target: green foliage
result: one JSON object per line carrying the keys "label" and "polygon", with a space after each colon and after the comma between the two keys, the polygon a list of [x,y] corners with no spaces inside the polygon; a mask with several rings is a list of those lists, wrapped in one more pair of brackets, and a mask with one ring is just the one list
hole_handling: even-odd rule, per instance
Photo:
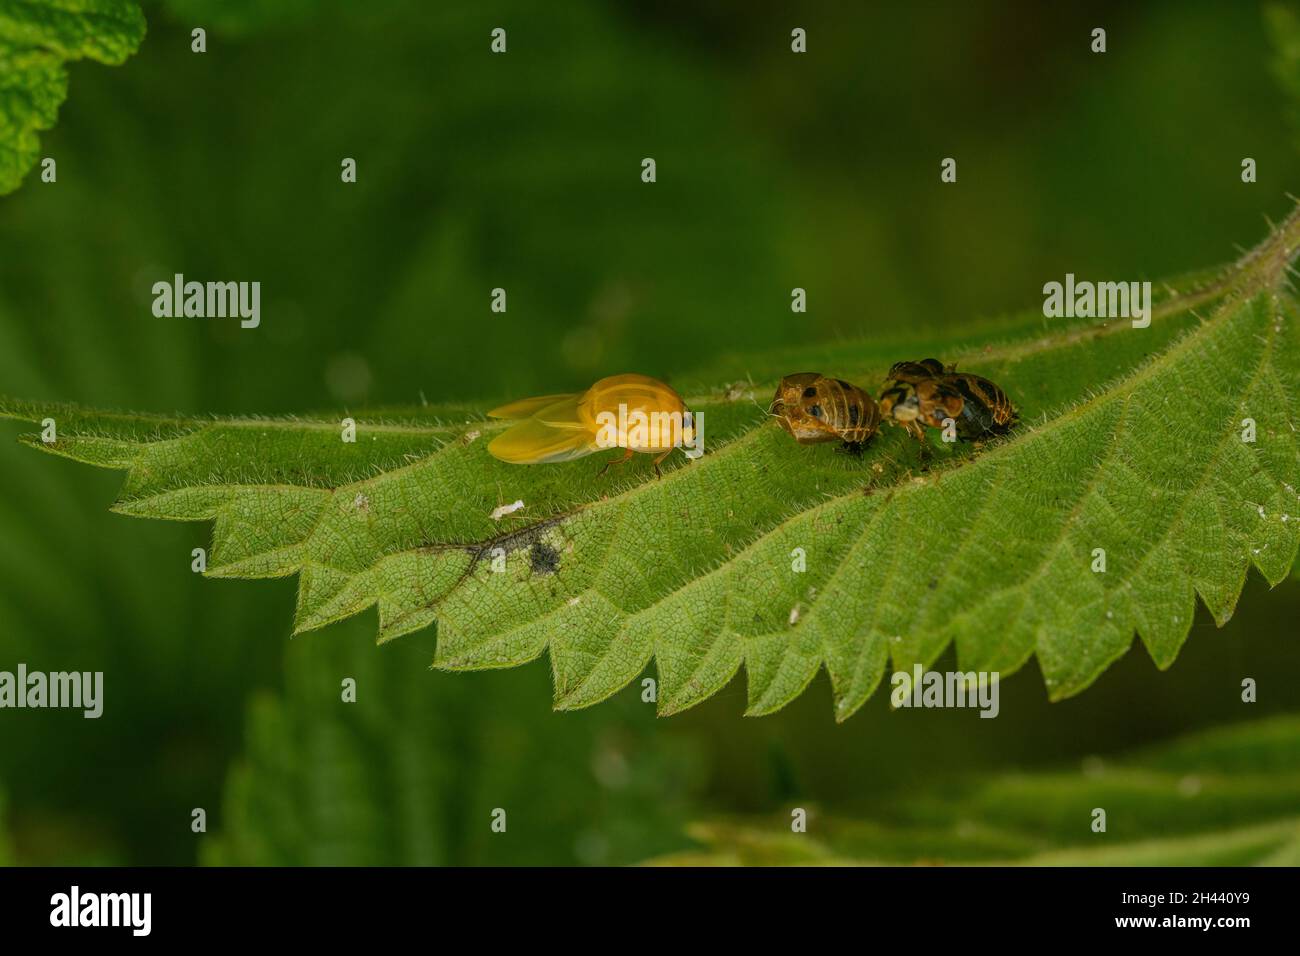
{"label": "green foliage", "polygon": [[[30,184],[0,204],[0,393],[113,407],[266,413],[426,395],[504,398],[581,386],[611,368],[666,373],[719,360],[703,385],[779,375],[789,364],[850,369],[844,348],[793,350],[788,346],[925,325],[928,337],[897,341],[900,350],[975,341],[969,317],[1030,301],[1046,276],[1163,275],[1250,244],[1300,172],[1300,156],[1276,127],[1282,100],[1258,65],[1268,58],[1253,6],[1149,5],[1130,9],[1124,56],[1093,58],[1063,7],[1034,22],[1034,57],[973,4],[806,9],[812,56],[787,57],[788,12],[774,6],[591,3],[493,4],[271,0],[154,0],[147,43],[123,70],[70,66],[72,93],[43,149],[60,160],[58,188]],[[206,524],[132,523],[106,511],[120,476],[49,460],[0,439],[0,657],[34,667],[104,669],[115,689],[101,721],[31,713],[0,747],[0,775],[23,863],[191,863],[190,807],[209,807],[211,826],[234,839],[234,810],[220,811],[219,783],[244,738],[248,696],[276,693],[294,728],[313,698],[283,693],[282,661],[349,639],[358,658],[400,652],[387,663],[447,706],[438,719],[457,729],[491,723],[542,748],[512,747],[504,759],[559,763],[586,721],[619,731],[637,684],[604,706],[551,718],[546,663],[475,676],[427,673],[428,633],[367,649],[368,613],[304,640],[285,641],[297,580],[215,583],[189,573],[190,548],[208,543]],[[1002,687],[1003,716],[985,734],[966,734],[961,711],[890,714],[881,693],[849,724],[829,734],[821,684],[769,721],[735,721],[745,691],[739,682],[680,719],[658,723],[650,752],[690,738],[709,770],[711,814],[777,807],[790,791],[815,793],[828,812],[887,787],[913,786],[951,766],[996,766],[1157,737],[1231,707],[1236,672],[1276,675],[1261,707],[1296,709],[1295,644],[1278,638],[1296,612],[1296,589],[1266,594],[1258,576],[1228,629],[1196,628],[1171,674],[1156,674],[1144,655],[1129,655],[1083,698],[1049,707],[1029,672]],[[261,278],[265,324],[254,337],[215,323],[149,319],[149,283],[181,267],[195,278]],[[575,815],[603,805],[606,789],[575,772],[568,799]],[[445,859],[479,862],[450,835],[483,819],[443,812]],[[932,56],[918,59],[909,44],[882,45],[864,61],[862,36],[924,34]],[[541,856],[533,827],[524,831],[540,863],[578,857],[567,825]],[[940,186],[934,162],[959,144],[963,185]],[[511,306],[485,336],[486,289],[508,286]],[[1245,188],[1237,176],[1239,142],[1259,161],[1260,182]],[[641,190],[635,160],[660,153],[660,183]],[[510,26],[510,56],[487,56],[487,31]],[[791,285],[810,289],[810,313],[792,317],[786,304]],[[1209,128],[1224,148],[1187,149],[1188,130]],[[338,157],[359,157],[359,183],[338,184]],[[190,28],[208,26],[209,54],[190,54]],[[614,838],[608,860],[630,859],[638,844]],[[508,845],[484,840],[486,859],[509,863]],[[782,345],[768,360],[726,357]],[[346,833],[302,827],[339,843]],[[300,859],[327,855],[299,842]]]}
{"label": "green foliage", "polygon": [[[1161,747],[1112,761],[1089,757],[1078,769],[1051,773],[1001,774],[943,788],[931,788],[871,807],[870,812],[850,819],[809,813],[806,833],[792,833],[790,818],[757,821],[736,819],[694,825],[690,832],[705,847],[654,860],[667,865],[815,865],[893,863],[980,863],[1038,865],[1296,865],[1300,857],[1300,718],[1287,716],[1190,735]],[[1095,808],[1105,809],[1105,833],[1092,831]]]}
{"label": "green foliage", "polygon": [[[548,715],[523,723],[509,702],[544,676],[526,672],[467,680],[431,673],[423,665],[429,641],[416,638],[377,651],[353,635],[332,634],[294,643],[289,655],[284,696],[258,695],[249,709],[245,755],[230,774],[221,814],[211,819],[219,834],[204,845],[203,861],[214,865],[385,865],[627,863],[676,847],[699,771],[690,746],[656,741],[651,708],[631,700],[611,709],[614,721],[589,719],[590,715]],[[506,810],[507,830],[498,834],[489,828],[495,808]],[[342,680],[355,680],[356,702],[342,701]]]}
{"label": "green foliage", "polygon": [[1273,47],[1271,72],[1286,97],[1288,116],[1294,134],[1300,137],[1300,12],[1293,3],[1272,2],[1263,6],[1264,18]]}
{"label": "green foliage", "polygon": [[340,4],[326,0],[165,0],[165,5],[170,15],[180,23],[196,25],[225,36],[241,37],[299,24],[328,7],[330,15],[337,16]]}
{"label": "green foliage", "polygon": [[109,65],[120,64],[137,49],[145,34],[145,20],[136,0],[0,0],[0,195],[15,190],[39,156],[38,132],[54,126],[59,107],[67,95],[67,62],[87,58]]}
{"label": "green foliage", "polygon": [[[102,413],[20,402],[0,403],[0,416],[57,421],[57,441],[23,440],[55,454],[129,473],[114,510],[137,517],[216,521],[208,574],[223,577],[301,576],[295,632],[312,630],[378,605],[381,642],[438,624],[435,667],[466,670],[511,666],[550,652],[558,708],[582,707],[610,696],[656,660],[661,713],[674,713],[710,696],[746,665],[750,713],[771,713],[799,693],[823,665],[831,677],[839,720],[851,715],[876,688],[887,669],[930,663],[953,641],[962,669],[1011,673],[1035,653],[1053,699],[1078,693],[1129,647],[1135,630],[1159,667],[1171,665],[1191,625],[1197,593],[1220,624],[1229,619],[1250,565],[1275,584],[1289,573],[1295,554],[1300,463],[1294,433],[1297,357],[1294,303],[1279,288],[1300,229],[1296,218],[1218,281],[1167,293],[1148,329],[1078,323],[1047,329],[1034,317],[1002,331],[921,343],[842,347],[815,355],[824,371],[875,383],[893,359],[935,353],[1000,382],[1019,404],[1025,425],[994,447],[938,451],[941,462],[918,473],[918,452],[899,431],[886,431],[860,462],[828,448],[796,447],[761,410],[777,375],[810,363],[812,355],[755,361],[758,385],[718,384],[687,399],[705,418],[710,454],[655,481],[644,462],[612,479],[598,477],[591,460],[532,468],[496,463],[484,449],[496,425],[454,406],[359,417],[355,444],[342,442],[339,423],[324,418],[206,420]],[[498,521],[490,512],[518,498],[526,508]],[[506,573],[492,572],[490,551],[506,551]],[[1255,419],[1257,442],[1241,441],[1241,422]],[[807,552],[807,572],[791,571],[795,548]],[[1096,548],[1106,550],[1107,573],[1091,570]]]}

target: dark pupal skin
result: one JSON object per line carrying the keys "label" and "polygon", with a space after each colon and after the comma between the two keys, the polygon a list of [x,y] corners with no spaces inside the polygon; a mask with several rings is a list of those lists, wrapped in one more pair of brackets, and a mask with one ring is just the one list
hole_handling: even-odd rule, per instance
{"label": "dark pupal skin", "polygon": [[984,436],[1004,434],[1010,430],[1016,419],[1016,411],[1009,398],[1001,388],[989,380],[969,373],[949,373],[944,380],[945,384],[951,385],[962,395],[963,403],[960,415],[955,418],[958,437],[969,440]]}
{"label": "dark pupal skin", "polygon": [[967,441],[1006,433],[1015,423],[1016,411],[1006,393],[990,380],[968,373],[960,373],[936,359],[931,358],[916,362],[899,362],[892,367],[879,403],[882,416],[903,427],[918,440],[924,440],[924,427],[943,428],[945,419],[953,419],[958,439]]}
{"label": "dark pupal skin", "polygon": [[814,371],[787,375],[781,380],[769,409],[770,414],[776,416],[784,429],[800,444],[813,444],[839,440],[851,447],[859,447],[877,432],[881,420],[879,408],[874,398],[863,389],[843,380],[830,378]]}
{"label": "dark pupal skin", "polygon": [[938,359],[929,358],[917,362],[909,361],[895,363],[891,368],[888,376],[890,380],[915,384],[922,381],[939,377],[951,371],[951,367],[944,366]]}

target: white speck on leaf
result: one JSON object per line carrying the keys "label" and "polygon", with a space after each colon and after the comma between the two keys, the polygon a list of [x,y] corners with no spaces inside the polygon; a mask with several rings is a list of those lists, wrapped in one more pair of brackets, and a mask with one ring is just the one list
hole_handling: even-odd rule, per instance
{"label": "white speck on leaf", "polygon": [[497,507],[490,513],[491,520],[498,521],[503,517],[523,509],[525,506],[523,500],[517,500],[510,504]]}

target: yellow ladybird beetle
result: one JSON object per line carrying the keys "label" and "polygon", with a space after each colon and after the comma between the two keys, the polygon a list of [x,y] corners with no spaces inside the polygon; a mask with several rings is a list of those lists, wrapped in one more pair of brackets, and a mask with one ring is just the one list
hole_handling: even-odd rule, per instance
{"label": "yellow ladybird beetle", "polygon": [[488,417],[517,421],[488,444],[488,452],[502,461],[519,464],[537,464],[569,461],[609,448],[624,448],[625,456],[607,462],[600,475],[612,465],[624,463],[636,453],[654,454],[654,470],[660,475],[659,464],[678,446],[698,453],[700,436],[694,420],[676,390],[652,377],[636,374],[621,374],[600,379],[585,392],[549,395],[520,400],[489,411]]}

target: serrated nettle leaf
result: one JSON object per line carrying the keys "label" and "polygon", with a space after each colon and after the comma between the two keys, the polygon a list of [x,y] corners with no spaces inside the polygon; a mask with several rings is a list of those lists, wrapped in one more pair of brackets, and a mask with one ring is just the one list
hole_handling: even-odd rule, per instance
{"label": "serrated nettle leaf", "polygon": [[[1250,565],[1273,584],[1287,576],[1296,555],[1300,467],[1294,428],[1298,356],[1295,303],[1282,285],[1300,230],[1295,218],[1218,279],[1171,283],[1161,290],[1150,327],[1029,316],[1003,326],[941,340],[862,344],[754,359],[750,380],[686,389],[688,407],[705,415],[707,455],[691,464],[677,455],[660,481],[642,461],[600,477],[591,459],[528,468],[497,462],[485,447],[503,425],[459,406],[287,420],[162,418],[5,401],[0,416],[58,423],[53,440],[23,439],[45,451],[129,472],[115,509],[141,517],[216,521],[207,574],[228,577],[301,576],[295,630],[307,632],[377,605],[382,642],[437,624],[436,667],[468,670],[516,665],[550,652],[557,708],[585,707],[614,694],[655,661],[660,713],[677,713],[716,692],[745,666],[751,715],[773,712],[802,691],[822,666],[830,673],[838,719],[852,715],[887,673],[930,664],[953,642],[962,671],[1013,672],[1036,653],[1053,699],[1080,692],[1139,637],[1158,667],[1170,666],[1189,630],[1198,594],[1220,624],[1230,617]],[[857,459],[831,446],[797,446],[764,411],[778,377],[811,366],[873,388],[894,361],[931,354],[998,382],[1019,406],[1022,424],[1005,439],[971,446],[935,443],[927,459],[901,429],[886,427]],[[356,419],[355,442],[343,441],[346,417]]]}
{"label": "serrated nettle leaf", "polygon": [[39,157],[39,131],[54,127],[59,107],[68,94],[67,62],[87,58],[109,65],[120,64],[137,49],[145,34],[145,19],[136,0],[0,0],[0,196],[17,188]]}
{"label": "serrated nettle leaf", "polygon": [[[805,833],[792,833],[788,817],[716,820],[694,824],[690,832],[703,848],[653,860],[666,865],[750,865],[916,863],[980,863],[1030,865],[1294,865],[1300,850],[1300,760],[1300,720],[1286,716],[1192,734],[1146,751],[1116,758],[1090,757],[1063,771],[987,775],[925,788],[909,788],[905,797],[874,803],[862,817],[849,818],[810,811]],[[1105,810],[1106,830],[1098,831],[1090,825],[1096,810]]]}

